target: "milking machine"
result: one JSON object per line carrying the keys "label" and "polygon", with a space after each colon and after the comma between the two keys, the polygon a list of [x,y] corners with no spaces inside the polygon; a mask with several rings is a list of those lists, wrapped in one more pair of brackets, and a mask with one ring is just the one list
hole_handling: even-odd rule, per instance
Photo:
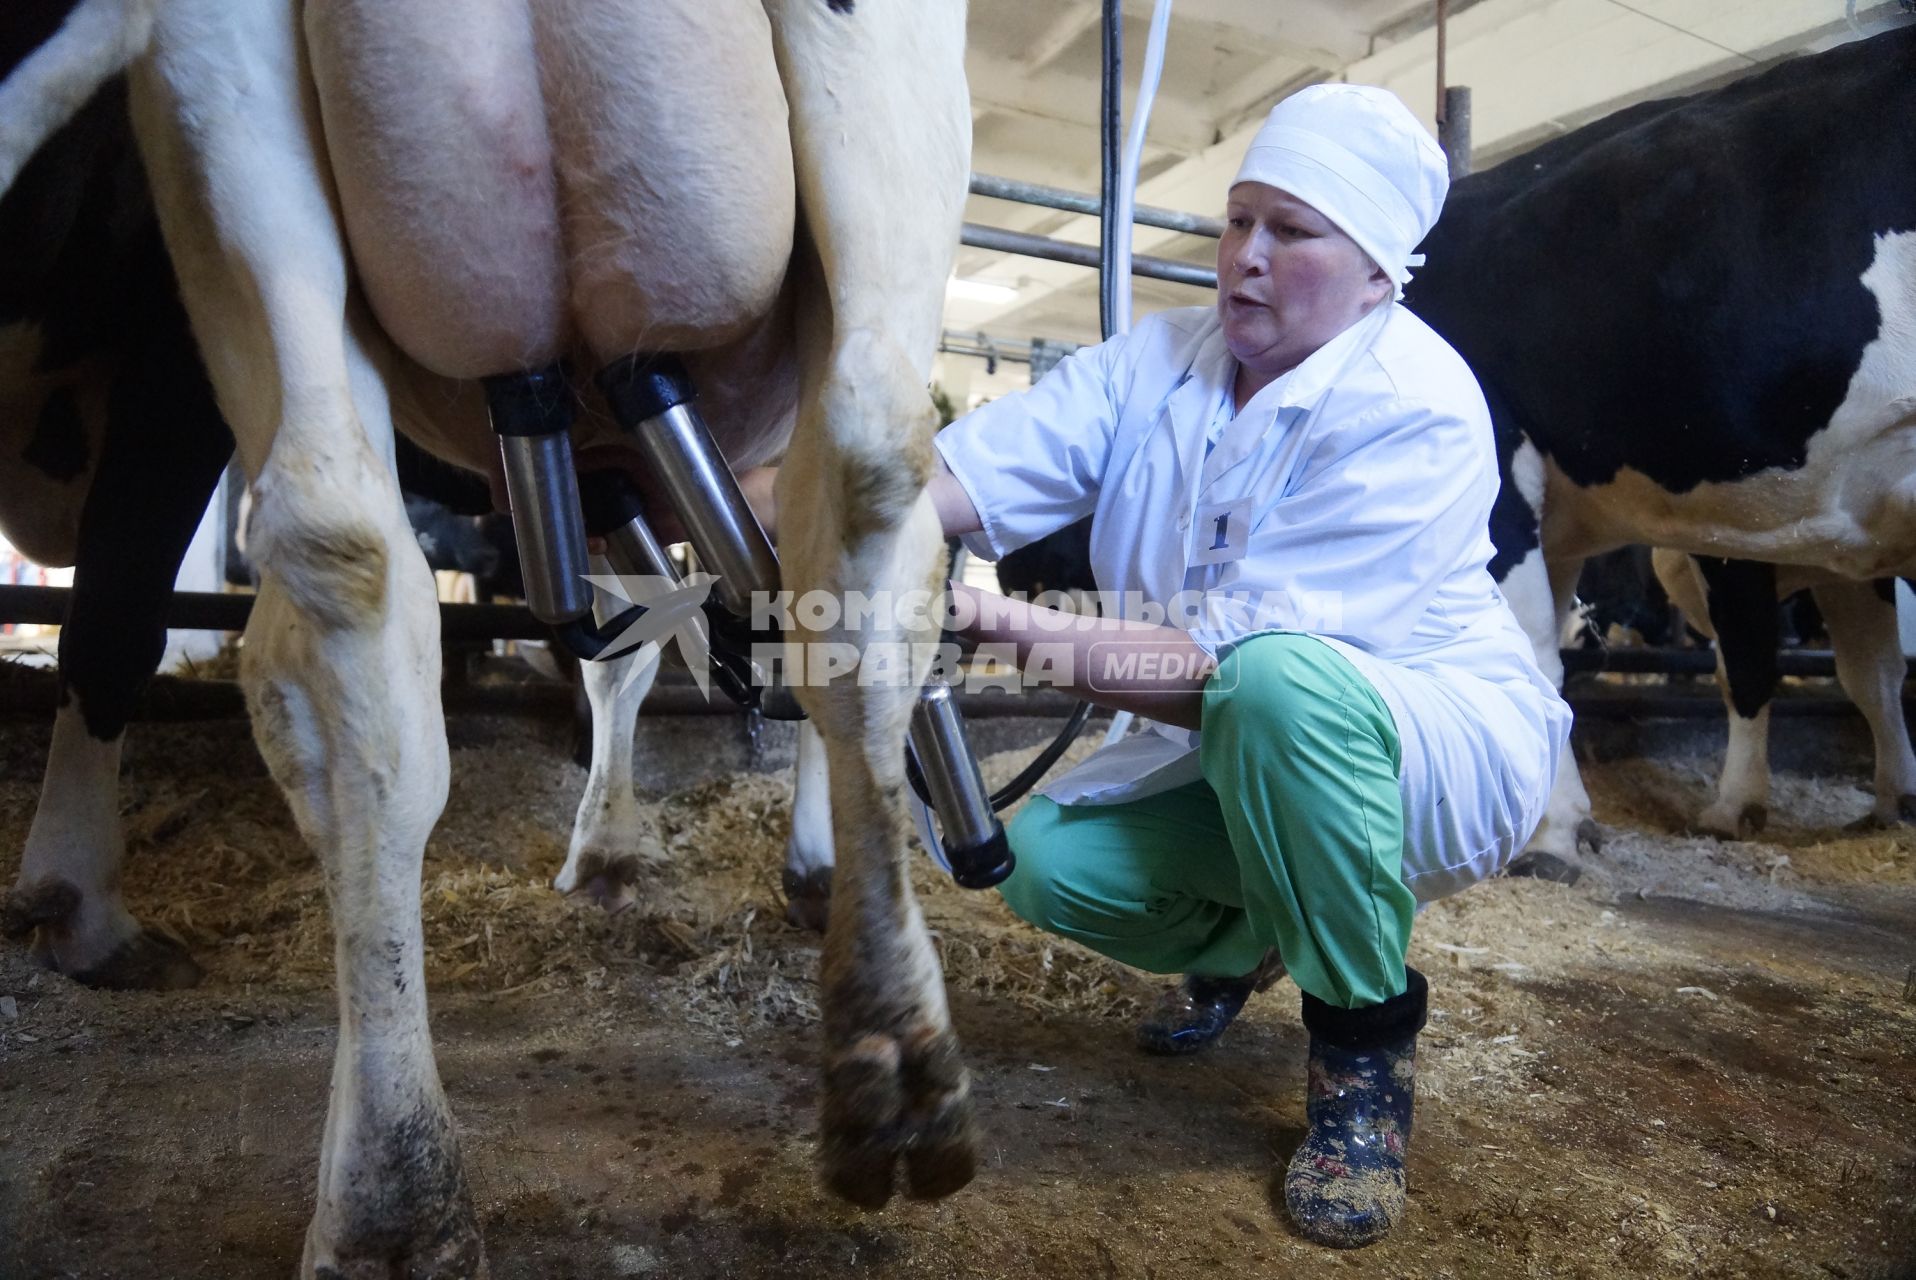
{"label": "milking machine", "polygon": [[[487,379],[486,391],[500,447],[530,609],[569,651],[584,660],[607,660],[630,652],[644,642],[628,637],[648,609],[638,603],[601,624],[593,619],[587,560],[587,535],[604,538],[607,559],[619,574],[661,578],[669,589],[683,581],[649,525],[630,478],[612,470],[576,475],[568,432],[573,418],[572,395],[561,368]],[[732,699],[774,718],[803,718],[788,690],[771,686],[750,658],[755,643],[783,643],[781,632],[753,628],[751,601],[770,598],[781,582],[775,552],[693,403],[695,391],[680,362],[670,356],[632,356],[608,366],[596,379],[613,416],[663,490],[701,562],[718,573],[714,593],[703,605],[715,681]],[[938,815],[942,860],[960,886],[986,889],[1005,880],[1015,864],[997,811],[1023,795],[1057,756],[1042,757],[997,795],[987,791],[951,686],[936,676],[925,684],[914,707],[908,739],[907,773],[916,794]]]}

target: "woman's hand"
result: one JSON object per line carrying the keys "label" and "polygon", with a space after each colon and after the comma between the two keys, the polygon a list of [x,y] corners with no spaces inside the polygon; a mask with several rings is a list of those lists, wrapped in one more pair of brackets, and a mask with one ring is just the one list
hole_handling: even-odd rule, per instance
{"label": "woman's hand", "polygon": [[949,583],[959,633],[1025,671],[1037,662],[1046,681],[1084,700],[1114,710],[1131,711],[1168,724],[1191,729],[1201,728],[1203,690],[1217,662],[1184,630],[1166,625],[1063,612],[953,581]]}

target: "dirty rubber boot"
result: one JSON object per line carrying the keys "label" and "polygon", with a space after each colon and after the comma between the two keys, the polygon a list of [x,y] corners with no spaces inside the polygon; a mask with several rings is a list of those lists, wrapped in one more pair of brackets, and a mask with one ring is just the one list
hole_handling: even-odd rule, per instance
{"label": "dirty rubber boot", "polygon": [[1427,986],[1422,974],[1407,968],[1407,991],[1381,1004],[1345,1010],[1304,995],[1304,1021],[1310,1033],[1307,1135],[1290,1161],[1284,1185],[1287,1210],[1302,1234],[1314,1242],[1335,1247],[1359,1247],[1382,1239],[1402,1218],[1406,1194],[1405,1160],[1412,1127],[1416,1036],[1426,1020]]}
{"label": "dirty rubber boot", "polygon": [[1138,1047],[1149,1054],[1172,1056],[1194,1053],[1216,1041],[1237,1016],[1252,993],[1270,988],[1286,971],[1275,949],[1271,949],[1253,972],[1236,978],[1210,978],[1187,974],[1178,985],[1166,991],[1136,1030]]}

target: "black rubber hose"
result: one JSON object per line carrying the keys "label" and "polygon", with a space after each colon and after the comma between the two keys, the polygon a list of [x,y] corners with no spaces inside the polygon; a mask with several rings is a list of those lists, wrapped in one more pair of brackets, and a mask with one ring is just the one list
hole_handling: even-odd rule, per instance
{"label": "black rubber hose", "polygon": [[1122,128],[1122,9],[1120,0],[1103,0],[1100,129],[1101,167],[1100,294],[1101,336],[1107,340],[1115,334],[1118,290],[1126,285],[1117,272],[1119,236],[1130,229],[1117,227],[1115,216],[1121,174]]}

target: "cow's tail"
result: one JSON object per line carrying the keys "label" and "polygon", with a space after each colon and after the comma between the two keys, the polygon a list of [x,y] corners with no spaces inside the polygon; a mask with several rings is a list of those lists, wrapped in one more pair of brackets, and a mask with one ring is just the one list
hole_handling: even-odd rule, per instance
{"label": "cow's tail", "polygon": [[156,0],[81,0],[56,32],[9,72],[0,84],[0,196],[4,194],[40,146],[82,108],[106,80],[121,71],[146,48],[151,34]]}

